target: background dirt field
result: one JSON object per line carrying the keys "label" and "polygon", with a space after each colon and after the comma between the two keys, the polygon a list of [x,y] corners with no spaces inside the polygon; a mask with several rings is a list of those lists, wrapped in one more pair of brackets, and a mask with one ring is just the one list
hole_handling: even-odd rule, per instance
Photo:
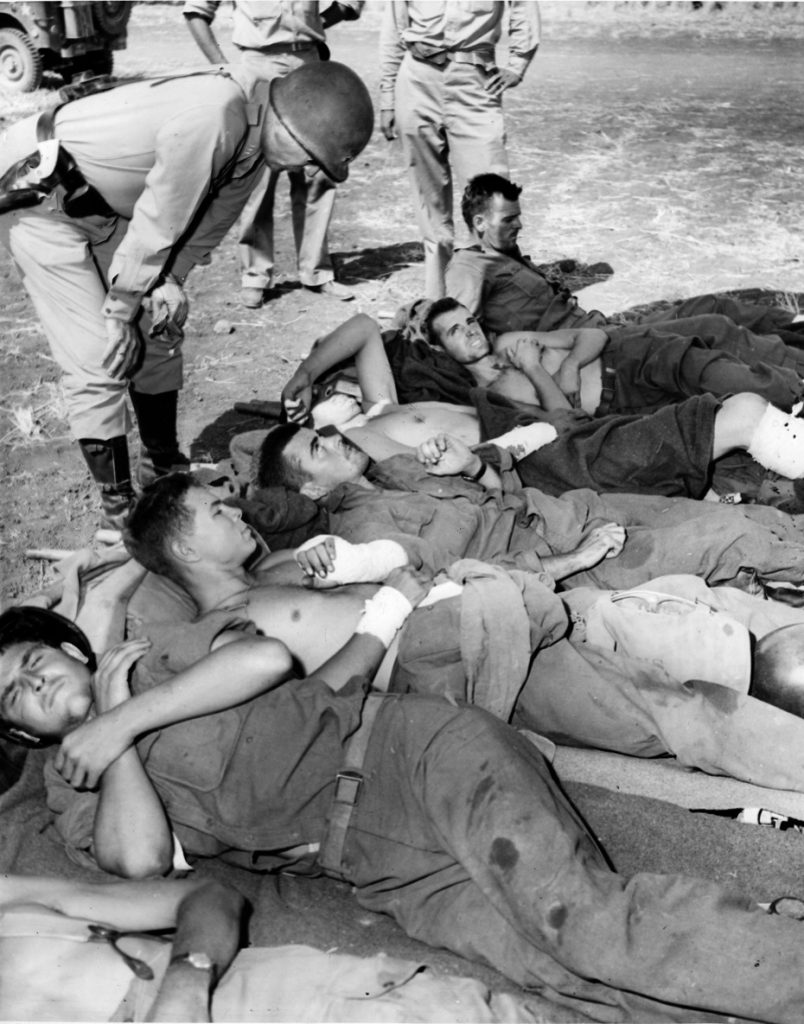
{"label": "background dirt field", "polygon": [[[794,306],[803,291],[801,229],[804,219],[801,167],[804,5],[732,3],[711,11],[710,5],[566,2],[542,4],[544,43],[524,83],[505,97],[512,176],[525,187],[523,249],[539,262],[569,257],[584,263],[608,262],[615,272],[584,304],[613,312],[640,303],[722,289],[762,287],[775,289]],[[234,233],[188,282],[192,308],[185,341],[186,381],[180,408],[181,439],[194,458],[219,458],[209,427],[239,401],[275,397],[312,340],[358,310],[383,319],[420,293],[421,258],[408,183],[397,147],[376,134],[340,191],[329,241],[342,279],[354,288],[358,300],[347,305],[298,288],[287,221],[281,223],[278,239],[279,296],[258,312],[238,305],[239,277]],[[99,505],[65,421],[56,370],[29,302],[6,252],[0,252],[0,460],[4,485],[0,494],[2,598],[9,601],[40,586],[50,576],[48,564],[24,557],[30,547],[76,547],[90,536],[98,521]],[[117,73],[123,77],[155,75],[200,63],[177,4],[145,3],[134,8],[127,50],[117,55]],[[381,3],[370,0],[362,19],[330,32],[332,56],[357,68],[377,97],[377,40]],[[56,101],[51,88],[26,96],[0,95],[0,126]],[[221,41],[230,54],[228,10],[215,23]],[[213,334],[212,326],[223,317],[235,326],[229,335]]]}

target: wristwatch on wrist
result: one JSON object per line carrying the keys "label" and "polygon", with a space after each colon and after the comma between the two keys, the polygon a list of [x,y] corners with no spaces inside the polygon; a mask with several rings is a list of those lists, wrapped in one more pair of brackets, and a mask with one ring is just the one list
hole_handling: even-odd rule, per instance
{"label": "wristwatch on wrist", "polygon": [[475,482],[479,482],[482,477],[485,474],[487,467],[481,458],[479,468],[475,473],[471,474],[468,473],[464,474],[465,479]]}
{"label": "wristwatch on wrist", "polygon": [[210,978],[210,983],[214,983],[217,973],[217,966],[207,954],[203,952],[188,951],[184,953],[173,956],[170,961],[170,965],[185,963],[197,970],[209,972]]}

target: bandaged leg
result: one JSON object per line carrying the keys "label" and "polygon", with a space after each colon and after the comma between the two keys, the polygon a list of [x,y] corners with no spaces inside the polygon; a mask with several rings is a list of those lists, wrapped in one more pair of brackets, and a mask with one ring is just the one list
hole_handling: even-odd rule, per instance
{"label": "bandaged leg", "polygon": [[765,468],[791,479],[804,478],[804,421],[791,414],[785,413],[773,406],[768,404],[754,432],[747,450],[749,455]]}
{"label": "bandaged leg", "polygon": [[521,459],[556,439],[558,435],[555,427],[550,424],[541,422],[522,426],[518,426],[497,437],[489,439],[488,443],[493,443],[499,447],[509,450],[516,460]]}

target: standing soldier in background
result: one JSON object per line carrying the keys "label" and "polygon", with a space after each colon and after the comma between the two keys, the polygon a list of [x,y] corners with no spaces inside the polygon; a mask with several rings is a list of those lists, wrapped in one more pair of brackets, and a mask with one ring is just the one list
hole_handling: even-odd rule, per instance
{"label": "standing soldier in background", "polygon": [[[502,103],[502,93],[520,83],[538,47],[540,28],[539,5],[532,0],[488,0],[479,3],[461,0],[390,0],[385,4],[380,43],[381,83],[381,127],[389,141],[399,134],[415,195],[415,205],[425,253],[425,295],[432,300],[444,296],[444,271],[452,253],[454,238],[452,161],[460,186],[477,174],[492,171],[508,176]],[[506,68],[496,67],[495,46],[501,37],[504,8],[508,9],[509,55]]]}
{"label": "standing soldier in background", "polygon": [[99,490],[107,523],[121,525],[134,498],[126,436],[129,425],[127,393],[132,402],[143,447],[142,477],[154,478],[186,462],[177,441],[177,399],[182,380],[181,343],[188,304],[181,286],[193,266],[206,260],[236,220],[265,167],[300,170],[310,163],[324,169],[335,182],[347,179],[349,162],[367,145],[374,121],[369,93],[360,78],[343,64],[310,63],[268,84],[243,66],[185,74],[120,86],[80,98],[14,124],[0,139],[0,237],[18,266],[62,375],[68,418]]}
{"label": "standing soldier in background", "polygon": [[[237,0],[234,5],[233,45],[240,51],[242,63],[258,77],[267,81],[285,75],[305,63],[330,59],[325,41],[325,30],[343,20],[355,20],[358,16],[365,0],[347,0],[332,3],[321,11],[318,0]],[[336,281],[327,245],[327,233],[335,202],[335,184],[319,168],[289,171],[292,219],[300,283],[309,290],[347,301],[355,297],[350,290]],[[273,208],[279,171],[270,168],[253,193],[243,212],[240,226],[241,300],[247,308],[260,308],[273,284],[274,260]],[[201,0],[184,4],[183,12],[193,37],[210,63],[225,64],[227,60],[212,31],[211,25],[221,0]]]}

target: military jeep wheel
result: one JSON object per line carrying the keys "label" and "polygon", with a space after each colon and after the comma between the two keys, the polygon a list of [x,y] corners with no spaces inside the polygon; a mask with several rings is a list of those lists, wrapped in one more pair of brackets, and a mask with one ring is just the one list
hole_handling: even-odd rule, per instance
{"label": "military jeep wheel", "polygon": [[0,29],[0,85],[19,92],[31,92],[40,86],[42,78],[42,62],[40,54],[26,35],[15,29]]}

